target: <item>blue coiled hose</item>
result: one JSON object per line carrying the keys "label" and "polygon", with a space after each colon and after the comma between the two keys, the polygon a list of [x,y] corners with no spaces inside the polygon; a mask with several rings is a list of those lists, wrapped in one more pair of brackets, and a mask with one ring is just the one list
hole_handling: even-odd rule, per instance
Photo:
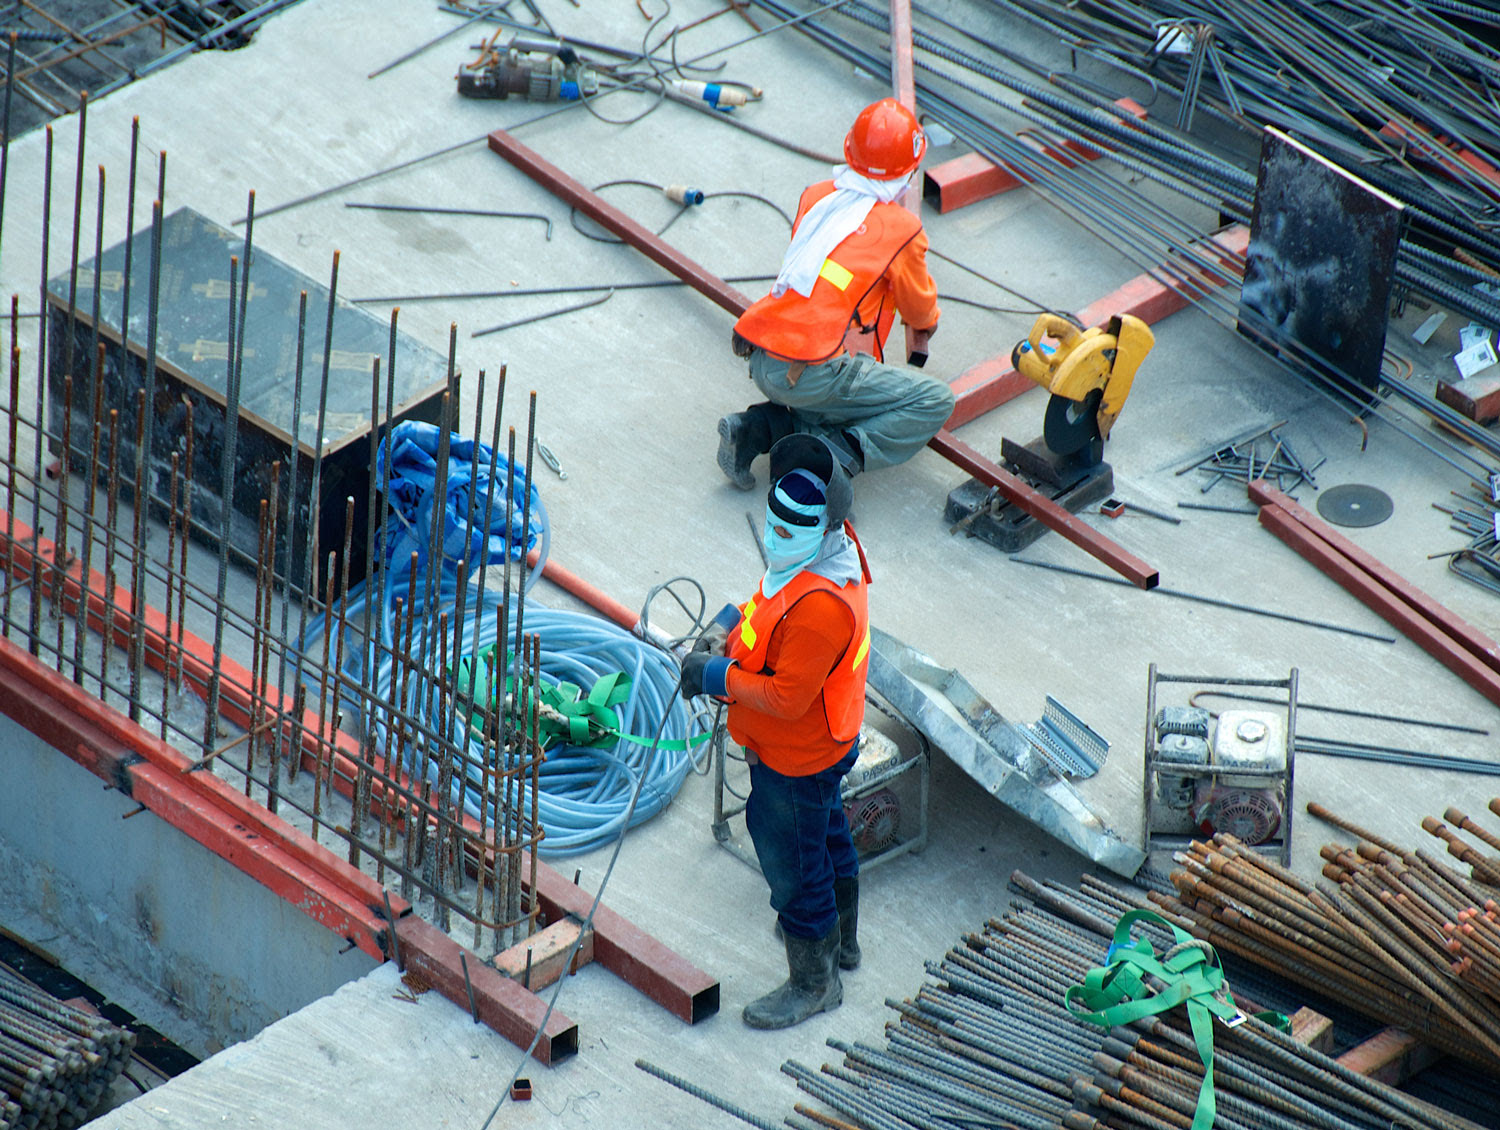
{"label": "blue coiled hose", "polygon": [[[551,542],[546,512],[534,487],[530,489],[530,536],[522,548],[521,511],[527,486],[517,472],[511,528],[506,529],[503,491],[490,504],[489,537],[481,535],[492,454],[486,445],[451,441],[440,572],[434,579],[432,602],[427,604],[425,565],[430,550],[436,428],[404,424],[394,428],[390,499],[395,509],[378,542],[385,548],[382,591],[369,612],[379,647],[366,651],[358,637],[368,598],[365,583],[351,588],[342,614],[347,627],[342,670],[350,682],[399,707],[437,735],[438,742],[408,741],[405,770],[438,786],[442,769],[426,750],[465,746],[468,758],[453,767],[451,798],[473,817],[480,817],[486,749],[476,735],[463,736],[467,721],[440,693],[435,679],[445,649],[437,637],[441,614],[447,612],[448,665],[453,670],[463,658],[497,641],[504,594],[482,587],[481,552],[486,567],[517,559],[540,542],[541,556],[527,580],[527,591],[540,575]],[[640,797],[628,823],[631,828],[659,813],[676,795],[688,772],[707,760],[708,743],[673,750],[689,738],[693,719],[678,694],[679,664],[669,653],[596,616],[546,608],[528,598],[521,629],[541,639],[541,679],[548,684],[571,683],[587,689],[603,676],[622,671],[631,680],[628,698],[616,708],[621,730],[648,740],[661,728],[658,746],[623,740],[610,747],[555,746],[546,753],[536,791],[537,822],[544,834],[538,854],[551,857],[579,854],[610,843],[620,834],[637,778],[642,778]],[[397,624],[396,601],[407,597],[412,551],[419,553],[411,653],[423,671],[399,671],[392,657],[407,614]],[[458,565],[467,543],[470,559],[463,624],[457,632]],[[302,642],[304,654],[320,654],[326,620],[321,615],[309,625]],[[367,718],[378,748],[391,748],[388,711]],[[525,788],[510,799],[529,835],[532,798]],[[512,597],[503,639],[513,646],[517,600]],[[346,693],[342,708],[357,718],[361,705]],[[466,511],[472,505],[474,533],[465,539]],[[503,484],[509,471],[501,457],[494,480]],[[469,489],[471,461],[483,471]],[[304,669],[303,679],[315,690],[316,674]]]}

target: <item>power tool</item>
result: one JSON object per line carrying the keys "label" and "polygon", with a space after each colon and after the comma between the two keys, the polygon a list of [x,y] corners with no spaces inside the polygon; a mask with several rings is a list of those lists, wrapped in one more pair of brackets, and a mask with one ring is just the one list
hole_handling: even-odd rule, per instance
{"label": "power tool", "polygon": [[1019,373],[1052,392],[1044,417],[1043,440],[1047,449],[1060,459],[1088,467],[1102,461],[1103,445],[1122,409],[1139,366],[1154,345],[1154,335],[1142,320],[1132,315],[1115,315],[1105,326],[1081,329],[1062,317],[1051,313],[1039,316],[1028,337],[1012,350],[1012,364]]}
{"label": "power tool", "polygon": [[493,38],[482,45],[480,57],[462,68],[457,77],[457,93],[466,97],[504,100],[514,95],[531,101],[575,100],[598,93],[599,83],[597,71],[562,40],[548,37],[518,34],[503,48],[496,48]]}
{"label": "power tool", "polygon": [[[1052,393],[1045,411],[1042,435],[1024,445],[1002,438],[1001,462],[1030,486],[1073,513],[1110,497],[1113,489],[1113,469],[1102,459],[1104,444],[1127,398],[1140,365],[1154,344],[1154,336],[1141,318],[1119,314],[1100,327],[1084,328],[1057,314],[1045,313],[1037,319],[1028,337],[1014,347],[1011,358],[1016,371]],[[1007,552],[1017,552],[1045,532],[1046,526],[975,478],[949,493],[945,514],[956,533],[961,528]]]}

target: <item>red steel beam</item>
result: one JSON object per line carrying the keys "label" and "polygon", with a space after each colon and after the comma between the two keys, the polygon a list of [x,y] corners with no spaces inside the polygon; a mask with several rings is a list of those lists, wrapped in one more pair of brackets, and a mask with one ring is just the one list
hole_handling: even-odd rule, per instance
{"label": "red steel beam", "polygon": [[488,136],[489,148],[574,208],[589,217],[736,317],[752,303],[748,297],[696,263],[503,130],[496,130]]}
{"label": "red steel beam", "polygon": [[997,489],[1005,499],[1033,516],[1143,589],[1155,588],[1160,580],[1158,571],[1082,521],[1072,514],[966,444],[944,428],[928,445],[975,478]]}
{"label": "red steel beam", "polygon": [[[598,962],[689,1024],[694,1024],[719,1012],[719,983],[628,920],[602,904],[593,911],[594,953]],[[549,919],[570,915],[582,921],[587,917],[594,897],[553,869],[539,866],[536,895]]]}
{"label": "red steel beam", "polygon": [[442,995],[467,1010],[472,989],[473,1008],[479,1020],[518,1046],[524,1048],[542,1030],[532,1057],[549,1066],[573,1055],[578,1051],[578,1031],[575,1023],[555,1009],[541,1029],[547,1006],[541,998],[482,961],[425,919],[412,915],[398,921],[397,936],[404,969],[418,975]]}
{"label": "red steel beam", "polygon": [[[923,196],[942,214],[1030,183],[1031,178],[979,153],[970,153],[925,170]],[[1052,145],[1036,137],[1028,130],[1016,134],[1018,140],[1039,154],[1055,161],[1061,168],[1070,168],[1080,163],[1109,155],[1107,150],[1098,149],[1076,140],[1068,140],[1059,145]],[[1130,118],[1144,121],[1148,112],[1133,99],[1120,98],[1113,103]]]}
{"label": "red steel beam", "polygon": [[[1249,232],[1243,225],[1234,225],[1210,237],[1201,247],[1211,251],[1226,270],[1223,276],[1205,272],[1186,273],[1165,265],[1154,274],[1141,274],[1076,313],[1077,320],[1085,327],[1097,325],[1116,315],[1131,314],[1151,325],[1186,307],[1193,298],[1225,284],[1240,272],[1237,260],[1247,251]],[[976,364],[950,382],[956,397],[955,409],[945,426],[951,430],[971,421],[1037,385],[1014,370],[1007,353]]]}
{"label": "red steel beam", "polygon": [[[718,982],[618,914],[601,905],[595,919],[595,955],[600,964],[690,1024],[713,1014],[718,1002]],[[164,744],[159,753],[172,773],[220,795],[267,841],[278,841],[283,829],[306,843],[300,846],[314,866],[330,861],[340,875],[348,865],[247,799],[211,772],[179,773],[191,761]],[[357,744],[348,734],[334,733],[331,744],[316,737],[321,723],[314,711],[303,712],[303,768],[315,769],[329,744],[345,752],[333,754],[330,781],[345,798],[351,797],[358,770],[348,754],[357,754]],[[249,672],[225,656],[220,663],[221,712],[242,725],[248,724],[253,680]],[[199,696],[206,697],[212,651],[207,643],[183,631],[184,679]],[[574,909],[576,886],[550,866],[537,861],[537,897],[543,902]],[[144,610],[147,662],[160,670],[163,656],[177,646],[164,640],[165,622],[161,613],[149,606]],[[31,576],[31,528],[14,521],[14,571],[19,578]],[[90,623],[101,630],[107,610],[100,595],[106,579],[92,570],[89,599]],[[124,634],[130,626],[128,590],[116,586],[114,614],[117,632]],[[356,869],[354,880],[383,912],[383,887]],[[261,696],[270,711],[290,713],[290,706],[268,685]],[[66,581],[64,603],[78,604],[77,565]],[[572,581],[575,587],[585,583],[551,563],[543,575]],[[44,560],[44,577],[50,569],[51,542],[39,538],[38,549]],[[112,710],[103,715],[120,728],[139,729]],[[393,910],[400,916],[411,908],[406,901],[392,895]],[[530,858],[523,858],[523,874],[529,874]],[[378,786],[370,805],[379,807]],[[452,999],[467,1008],[467,997]],[[0,526],[8,520],[0,511]],[[476,824],[466,816],[465,826]],[[84,701],[98,701],[84,694]]]}
{"label": "red steel beam", "polygon": [[1250,484],[1250,498],[1261,506],[1275,506],[1356,566],[1484,665],[1500,674],[1500,645],[1427,594],[1414,586],[1379,560],[1340,534],[1298,503],[1260,479]]}
{"label": "red steel beam", "polygon": [[1493,703],[1500,705],[1500,675],[1463,648],[1401,597],[1278,505],[1262,503],[1259,512],[1260,523],[1337,582]]}

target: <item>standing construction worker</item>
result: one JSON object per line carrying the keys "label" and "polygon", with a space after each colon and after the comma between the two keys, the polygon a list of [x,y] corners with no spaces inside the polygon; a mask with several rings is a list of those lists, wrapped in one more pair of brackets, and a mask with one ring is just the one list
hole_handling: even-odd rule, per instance
{"label": "standing construction worker", "polygon": [[849,475],[901,463],[925,446],[951,415],[955,398],[945,382],[884,361],[884,347],[896,314],[913,330],[912,359],[919,365],[940,317],[936,289],[926,265],[927,240],[919,218],[899,202],[926,149],[926,138],[914,115],[895,99],[883,99],[862,110],[843,143],[847,164],[836,169],[834,178],[811,186],[801,196],[791,241],[771,292],[746,310],[734,327],[735,354],[749,358],[750,376],[767,401],[719,420],[718,464],[735,487],[749,491],[755,484],[750,464],[779,438],[794,431],[820,435],[833,447]]}
{"label": "standing construction worker", "polygon": [[858,860],[840,796],[840,782],[856,761],[864,712],[869,643],[867,589],[871,577],[861,546],[847,517],[853,490],[828,443],[815,436],[796,433],[777,442],[770,451],[771,480],[762,537],[768,568],[753,598],[720,614],[718,636],[707,632],[683,662],[683,696],[707,693],[727,702],[728,733],[746,749],[751,784],[745,818],[783,935],[789,974],[788,981],[743,1009],[744,1023],[758,1029],[783,1029],[842,1003],[841,970],[858,966]]}

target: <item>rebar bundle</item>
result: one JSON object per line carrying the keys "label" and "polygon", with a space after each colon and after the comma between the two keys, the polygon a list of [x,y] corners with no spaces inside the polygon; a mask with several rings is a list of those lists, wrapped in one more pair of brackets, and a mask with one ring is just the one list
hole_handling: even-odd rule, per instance
{"label": "rebar bundle", "polygon": [[[1238,288],[1203,282],[1241,273],[1244,258],[1206,241],[1202,229],[1118,175],[1155,182],[1227,219],[1249,224],[1255,191],[1254,154],[1231,153],[1169,124],[1127,116],[1115,102],[1124,93],[1151,101],[1165,79],[1146,67],[1155,43],[1156,27],[1178,22],[1137,4],[1067,5],[1039,0],[996,0],[997,7],[1056,36],[1079,58],[1097,58],[1107,62],[1114,86],[1047,67],[1007,45],[914,3],[912,40],[918,108],[1143,268],[1145,272],[1230,326],[1238,323]],[[1419,291],[1483,324],[1500,324],[1500,302],[1474,284],[1492,281],[1493,263],[1500,263],[1500,238],[1491,227],[1493,201],[1454,202],[1461,189],[1433,176],[1404,185],[1385,185],[1362,151],[1353,157],[1358,174],[1404,202],[1410,225],[1398,248],[1394,274],[1398,293]],[[1405,378],[1399,361],[1386,360],[1396,375],[1384,384],[1384,396],[1352,391],[1346,378],[1318,354],[1293,341],[1272,352],[1278,363],[1311,381],[1314,388],[1343,406],[1352,400],[1467,476],[1492,469],[1471,451],[1431,436],[1399,407],[1410,404],[1492,457],[1500,457],[1500,440]],[[883,8],[866,0],[853,0],[828,16],[799,24],[801,31],[837,56],[873,74],[889,69],[886,41],[845,35],[830,25],[852,19],[886,37],[890,24]],[[1263,21],[1281,27],[1301,19],[1310,5],[1278,5]],[[782,20],[807,16],[783,0],[754,0]],[[1496,52],[1468,43],[1486,76],[1500,59]],[[1432,5],[1407,6],[1393,27],[1404,29]],[[1141,54],[1133,59],[1114,42],[1127,28]],[[1384,123],[1359,121],[1356,133],[1376,139]],[[1264,121],[1286,122],[1285,116],[1258,117],[1246,110],[1245,121],[1257,132]],[[1064,158],[1069,152],[1108,155],[1109,163]],[[1031,124],[1022,135],[1003,124],[1014,115]],[[1404,168],[1410,160],[1377,151],[1382,163]],[[1471,93],[1465,105],[1487,96],[1482,88]],[[1351,161],[1345,144],[1333,157]],[[1110,18],[1110,8],[1128,9],[1128,14]]]}
{"label": "rebar bundle", "polygon": [[61,1001],[0,965],[0,1130],[43,1130],[72,1127],[85,1122],[129,1061],[136,1035],[105,1020]]}
{"label": "rebar bundle", "polygon": [[1494,978],[1499,939],[1490,892],[1422,851],[1405,851],[1312,805],[1308,811],[1338,824],[1360,840],[1355,849],[1334,843],[1323,847],[1324,875],[1335,887],[1308,882],[1223,833],[1174,857],[1182,868],[1172,874],[1175,896],[1152,892],[1149,899],[1169,918],[1220,949],[1237,954],[1317,992],[1343,1000],[1368,1015],[1400,1027],[1434,1047],[1493,1072],[1500,1064],[1500,985]]}
{"label": "rebar bundle", "polygon": [[[876,1130],[942,1130],[969,1125],[1075,1130],[1188,1128],[1192,1123],[1203,1075],[1197,1044],[1179,1009],[1106,1031],[1076,1019],[1063,1008],[1063,995],[1102,962],[1120,914],[1147,906],[1142,896],[1085,876],[1079,888],[1040,884],[1017,871],[1011,881],[1035,901],[1034,908],[1017,908],[954,946],[940,963],[928,963],[928,981],[913,999],[886,1002],[899,1015],[887,1025],[885,1046],[829,1040],[845,1059],[815,1072],[793,1061],[782,1068],[832,1114],[801,1103],[786,1123],[795,1128],[860,1126]],[[1214,1024],[1215,1126],[1232,1130],[1375,1130],[1395,1125],[1459,1130],[1473,1124],[1358,1074],[1269,1024],[1250,1017],[1236,1027]],[[1159,926],[1139,924],[1154,947],[1173,941]]]}

